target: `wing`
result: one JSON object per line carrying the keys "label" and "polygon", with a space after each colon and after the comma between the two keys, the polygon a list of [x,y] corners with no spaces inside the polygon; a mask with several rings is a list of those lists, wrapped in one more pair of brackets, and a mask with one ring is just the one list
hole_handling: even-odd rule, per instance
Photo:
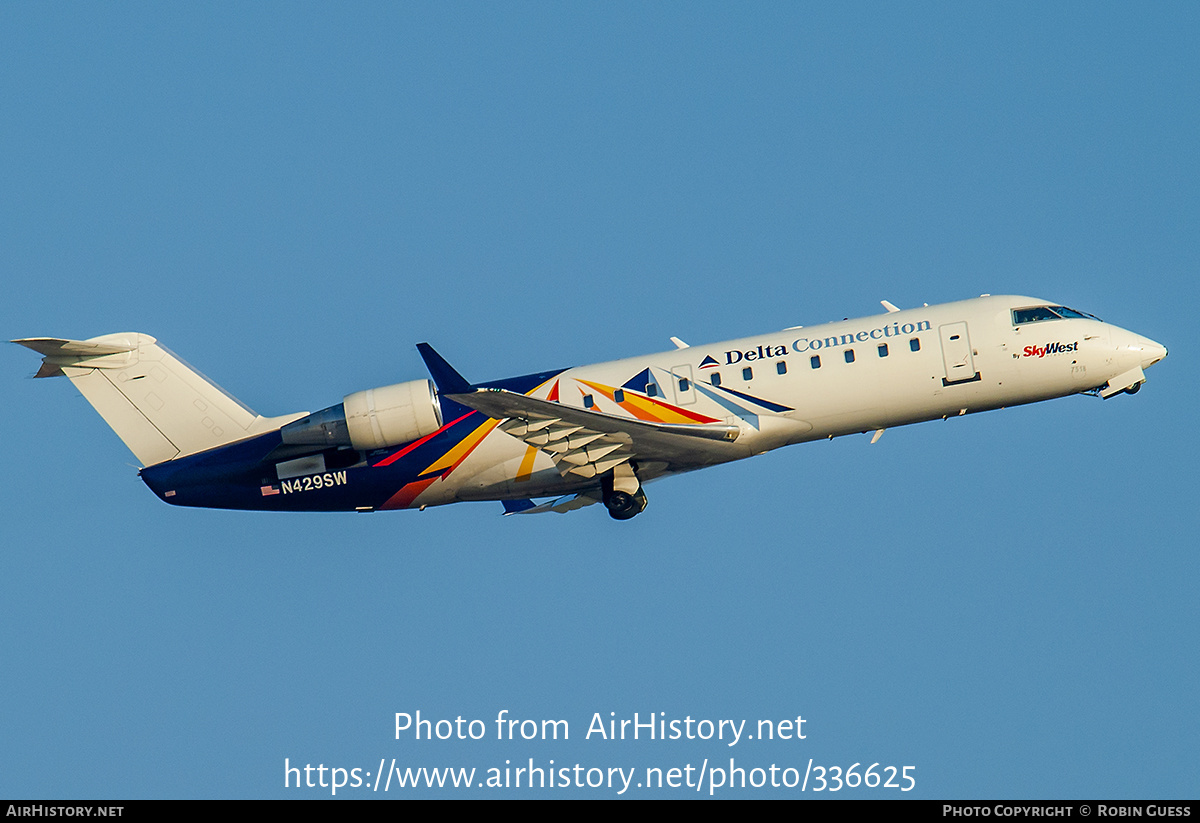
{"label": "wing", "polygon": [[747,456],[749,450],[734,443],[740,433],[739,426],[720,423],[696,424],[675,424],[651,422],[586,410],[530,397],[503,389],[478,389],[471,392],[447,394],[448,398],[502,422],[501,430],[548,453],[563,476],[594,477],[632,460],[665,463],[668,471],[679,471]]}
{"label": "wing", "polygon": [[559,497],[538,505],[531,500],[511,501],[503,501],[505,509],[504,515],[523,514],[532,514],[548,512],[565,513],[590,505],[601,502],[601,498],[597,492],[591,493],[578,493]]}

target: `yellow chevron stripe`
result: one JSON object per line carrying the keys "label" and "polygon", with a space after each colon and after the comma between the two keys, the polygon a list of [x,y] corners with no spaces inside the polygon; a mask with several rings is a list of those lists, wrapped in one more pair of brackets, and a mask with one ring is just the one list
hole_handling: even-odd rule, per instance
{"label": "yellow chevron stripe", "polygon": [[501,422],[493,419],[488,419],[455,446],[444,454],[440,459],[423,471],[422,475],[453,468],[463,459]]}
{"label": "yellow chevron stripe", "polygon": [[529,480],[531,476],[534,463],[538,450],[535,446],[528,446],[526,453],[521,462],[519,469],[515,478],[515,482],[524,482]]}

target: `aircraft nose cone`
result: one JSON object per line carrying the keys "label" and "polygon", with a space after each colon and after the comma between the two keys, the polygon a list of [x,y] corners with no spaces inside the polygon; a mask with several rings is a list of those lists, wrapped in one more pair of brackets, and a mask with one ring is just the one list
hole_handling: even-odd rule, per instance
{"label": "aircraft nose cone", "polygon": [[1138,353],[1141,358],[1141,365],[1143,370],[1165,358],[1168,352],[1164,346],[1146,337],[1137,336],[1129,345],[1130,349]]}
{"label": "aircraft nose cone", "polygon": [[1144,342],[1144,347],[1147,360],[1143,368],[1153,365],[1166,357],[1168,352],[1166,347],[1145,337]]}

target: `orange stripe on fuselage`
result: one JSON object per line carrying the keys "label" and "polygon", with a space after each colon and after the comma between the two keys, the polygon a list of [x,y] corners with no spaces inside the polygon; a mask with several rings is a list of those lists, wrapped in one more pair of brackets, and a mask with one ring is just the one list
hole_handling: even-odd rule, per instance
{"label": "orange stripe on fuselage", "polygon": [[406,484],[383,504],[379,509],[386,510],[408,508],[415,499],[430,485],[439,478],[435,476]]}
{"label": "orange stripe on fuselage", "polygon": [[[629,390],[625,390],[625,400],[617,404],[636,418],[650,422],[683,423],[711,423],[720,421],[707,416],[685,410],[669,404],[639,395]],[[615,403],[615,388],[582,380],[578,380]]]}

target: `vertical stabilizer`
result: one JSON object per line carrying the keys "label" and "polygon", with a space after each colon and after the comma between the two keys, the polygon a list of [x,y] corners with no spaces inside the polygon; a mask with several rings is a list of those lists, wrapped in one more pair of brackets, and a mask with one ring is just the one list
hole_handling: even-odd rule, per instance
{"label": "vertical stabilizer", "polygon": [[151,336],[138,333],[121,333],[81,341],[52,338],[33,338],[12,341],[43,354],[43,364],[36,377],[66,376],[145,466],[228,443],[272,428],[295,416],[273,420],[258,416],[160,344]]}

